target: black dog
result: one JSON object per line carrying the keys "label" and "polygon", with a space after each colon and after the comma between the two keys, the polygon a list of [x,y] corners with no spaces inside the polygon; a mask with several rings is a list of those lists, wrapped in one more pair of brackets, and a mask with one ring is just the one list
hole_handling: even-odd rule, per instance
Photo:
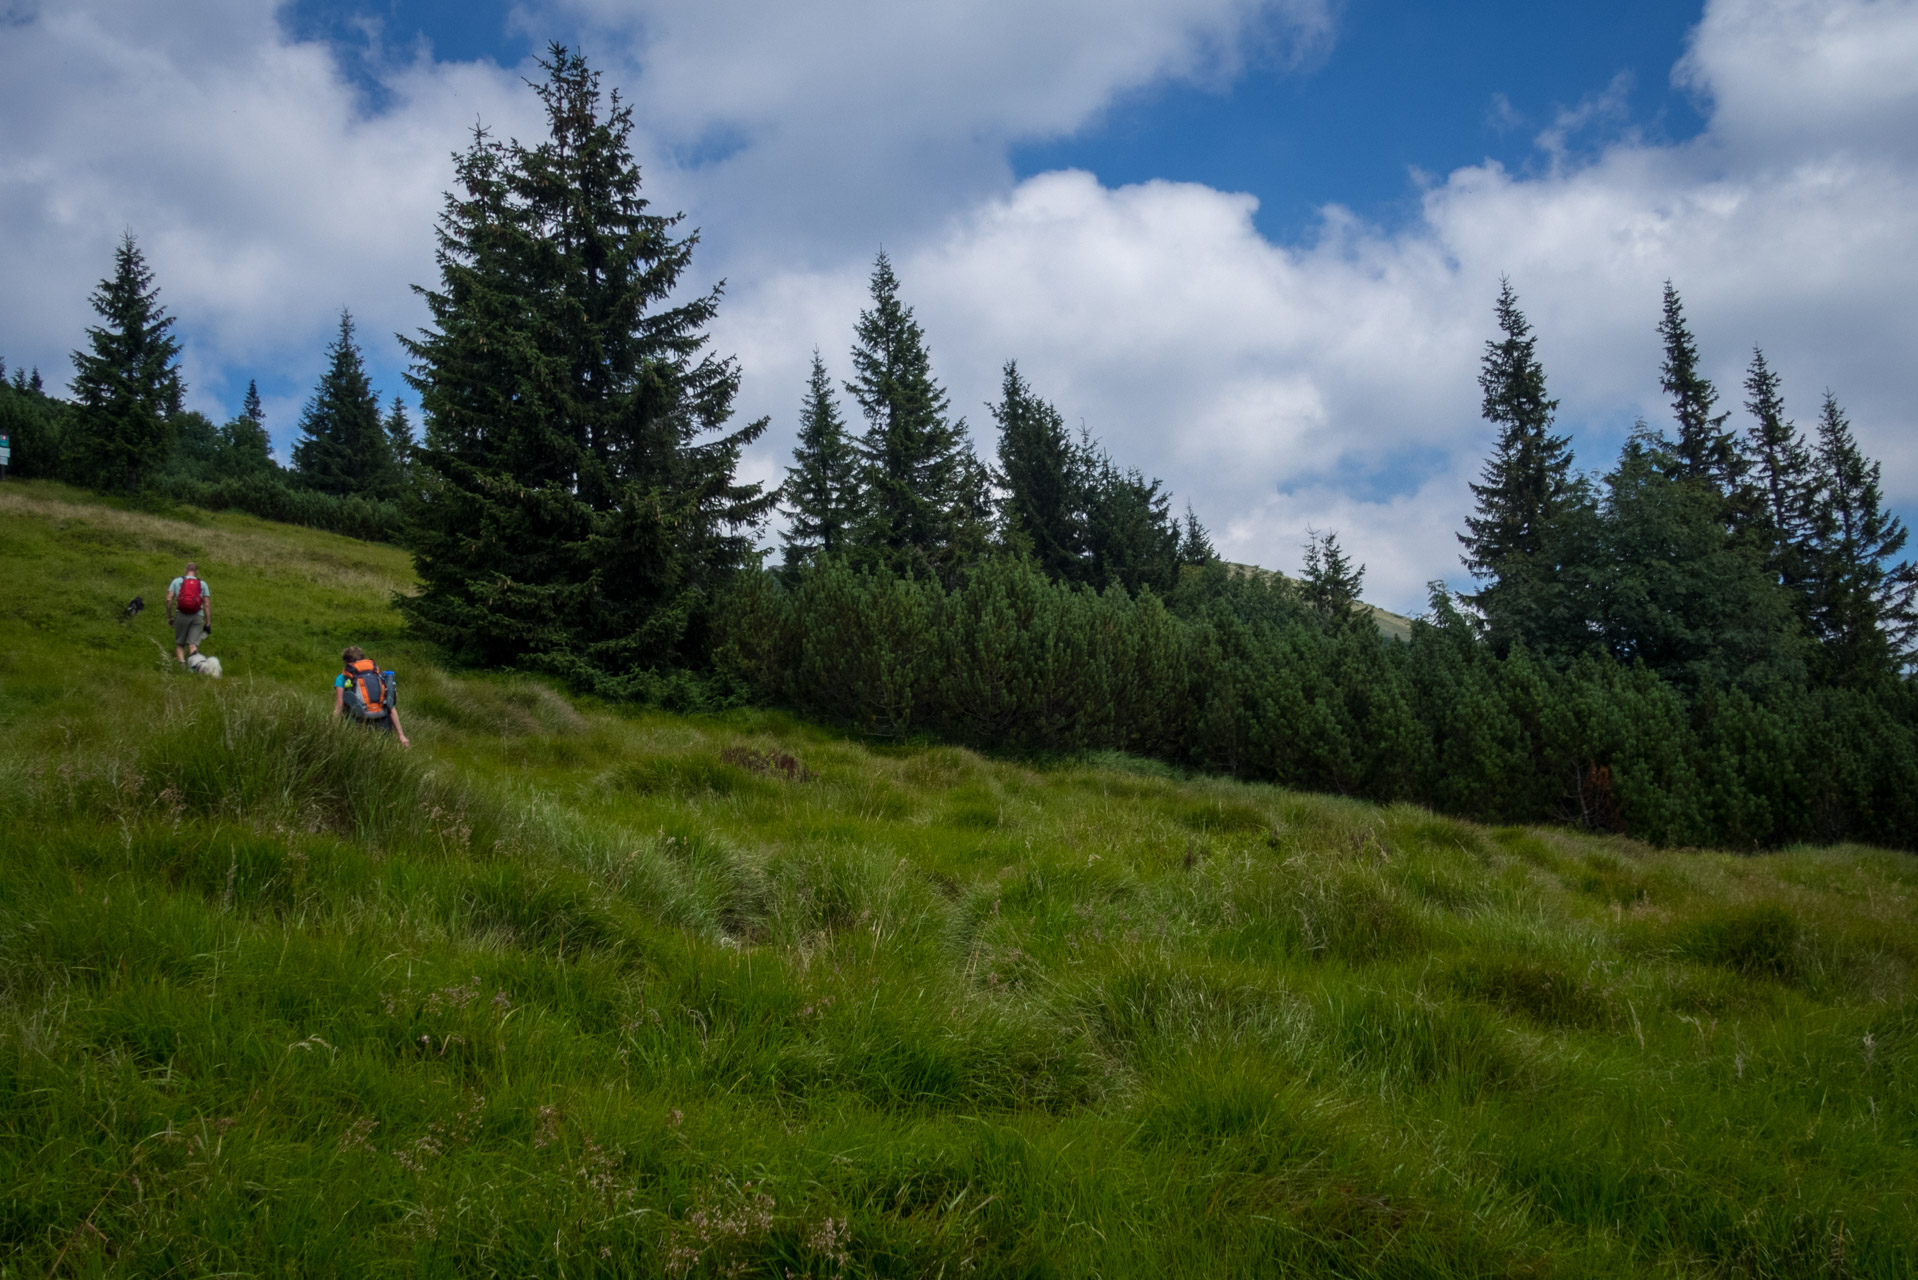
{"label": "black dog", "polygon": [[122,617],[123,622],[131,620],[145,608],[143,597],[135,596],[125,607]]}

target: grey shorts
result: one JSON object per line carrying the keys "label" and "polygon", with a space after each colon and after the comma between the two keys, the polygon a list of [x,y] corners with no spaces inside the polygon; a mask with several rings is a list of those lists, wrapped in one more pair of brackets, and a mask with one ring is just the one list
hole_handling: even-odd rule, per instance
{"label": "grey shorts", "polygon": [[173,624],[177,645],[183,648],[197,646],[206,634],[204,611],[190,614],[175,613]]}

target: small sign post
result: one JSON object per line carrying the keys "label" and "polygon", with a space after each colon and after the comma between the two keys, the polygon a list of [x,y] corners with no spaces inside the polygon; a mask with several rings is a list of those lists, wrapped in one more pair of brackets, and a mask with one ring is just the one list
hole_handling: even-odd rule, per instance
{"label": "small sign post", "polygon": [[10,460],[10,434],[0,433],[0,480],[4,480]]}

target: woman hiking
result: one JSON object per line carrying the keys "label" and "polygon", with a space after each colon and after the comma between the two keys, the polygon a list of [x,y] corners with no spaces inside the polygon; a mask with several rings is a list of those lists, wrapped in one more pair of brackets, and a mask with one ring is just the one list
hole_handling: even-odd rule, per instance
{"label": "woman hiking", "polygon": [[393,673],[379,671],[377,664],[367,659],[361,647],[353,644],[342,652],[343,671],[335,677],[335,696],[334,717],[349,716],[357,722],[377,731],[391,732],[396,735],[402,747],[410,748],[410,742],[401,724],[396,702],[396,681]]}

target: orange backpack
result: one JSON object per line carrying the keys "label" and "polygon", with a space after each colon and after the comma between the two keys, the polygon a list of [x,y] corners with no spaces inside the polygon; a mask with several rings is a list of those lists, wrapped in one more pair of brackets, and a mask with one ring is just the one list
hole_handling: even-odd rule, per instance
{"label": "orange backpack", "polygon": [[376,664],[367,658],[346,665],[344,690],[347,710],[356,718],[364,720],[384,718],[390,713],[391,694],[388,675],[379,671]]}

